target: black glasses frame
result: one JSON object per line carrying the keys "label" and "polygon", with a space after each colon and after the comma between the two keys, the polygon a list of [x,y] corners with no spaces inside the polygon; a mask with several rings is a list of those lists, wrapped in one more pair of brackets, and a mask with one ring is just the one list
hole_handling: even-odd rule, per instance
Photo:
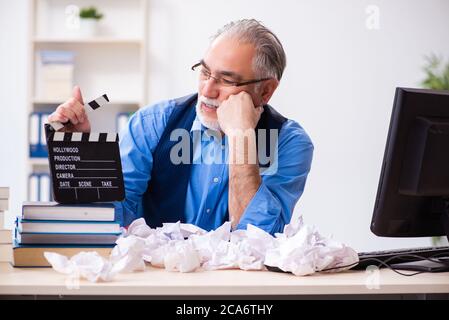
{"label": "black glasses frame", "polygon": [[[239,87],[242,86],[252,84],[268,80],[272,79],[270,78],[264,78],[260,79],[255,79],[242,82],[236,82],[228,85],[231,86]],[[195,71],[196,68],[200,66],[205,66],[201,63],[203,62],[198,62],[191,67],[191,70]],[[210,75],[213,79],[217,80],[219,80],[211,75]]]}

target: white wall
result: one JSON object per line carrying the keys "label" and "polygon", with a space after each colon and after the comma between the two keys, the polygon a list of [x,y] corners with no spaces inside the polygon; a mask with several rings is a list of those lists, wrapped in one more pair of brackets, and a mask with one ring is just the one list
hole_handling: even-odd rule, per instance
{"label": "white wall", "polygon": [[[307,223],[316,225],[323,235],[332,235],[361,251],[403,246],[429,245],[429,239],[381,239],[372,235],[369,228],[388,126],[395,86],[417,87],[422,77],[423,56],[433,52],[449,57],[449,2],[442,0],[405,0],[385,1],[339,0],[304,1],[232,0],[222,1],[150,0],[150,75],[149,96],[151,102],[183,95],[196,90],[196,80],[188,68],[201,57],[207,46],[209,37],[220,27],[229,21],[241,18],[255,18],[262,21],[277,34],[283,43],[287,54],[288,63],[281,85],[270,103],[282,113],[300,122],[313,139],[315,146],[314,161],[305,192],[295,210],[295,214],[303,214]],[[12,206],[17,213],[26,193],[24,172],[26,155],[26,51],[26,6],[24,1],[0,1],[0,33],[2,58],[0,62],[0,92],[1,96],[0,117],[1,148],[0,167],[0,185],[10,185],[12,189]],[[366,26],[368,4],[379,7],[379,30],[369,30]]]}
{"label": "white wall", "polygon": [[21,203],[26,197],[26,187],[27,139],[27,127],[28,123],[27,108],[27,66],[28,6],[26,1],[10,1],[0,0],[0,128],[0,186],[10,186],[10,209],[8,216],[7,226],[11,226],[15,215],[19,212]]}

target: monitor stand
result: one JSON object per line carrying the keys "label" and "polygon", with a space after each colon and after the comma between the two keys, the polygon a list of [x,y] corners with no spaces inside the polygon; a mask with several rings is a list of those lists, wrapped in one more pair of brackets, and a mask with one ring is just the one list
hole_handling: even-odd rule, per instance
{"label": "monitor stand", "polygon": [[398,263],[389,265],[391,268],[397,270],[403,270],[416,271],[436,273],[437,272],[449,272],[449,257],[442,257],[440,258],[433,258],[432,261],[428,260],[423,260],[411,262]]}
{"label": "monitor stand", "polygon": [[449,242],[449,198],[445,198],[444,200],[443,198],[444,204],[444,208],[443,212],[441,216],[441,221],[445,232],[448,240]]}
{"label": "monitor stand", "polygon": [[[419,260],[420,261],[407,262],[392,264],[390,266],[392,269],[401,270],[417,271],[426,272],[449,272],[449,257],[447,256],[445,257],[440,257],[432,258],[432,261],[427,259]],[[444,197],[443,202],[443,212],[441,216],[441,220],[444,230],[449,242],[449,199]]]}

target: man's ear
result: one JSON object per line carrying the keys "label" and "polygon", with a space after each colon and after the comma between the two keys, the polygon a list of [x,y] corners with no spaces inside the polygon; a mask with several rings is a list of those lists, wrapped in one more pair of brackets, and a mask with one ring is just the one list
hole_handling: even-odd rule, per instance
{"label": "man's ear", "polygon": [[267,104],[274,92],[278,86],[279,85],[279,81],[276,79],[270,79],[263,82],[261,89],[261,94],[263,105]]}

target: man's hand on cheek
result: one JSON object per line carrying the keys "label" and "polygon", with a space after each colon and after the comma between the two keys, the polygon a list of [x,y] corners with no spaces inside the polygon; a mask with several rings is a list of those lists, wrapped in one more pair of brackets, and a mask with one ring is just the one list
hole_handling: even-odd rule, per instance
{"label": "man's hand on cheek", "polygon": [[255,107],[251,97],[248,93],[243,91],[235,95],[230,95],[227,100],[223,101],[217,111],[217,116],[220,127],[226,135],[231,135],[235,133],[255,128],[263,111],[263,107]]}

